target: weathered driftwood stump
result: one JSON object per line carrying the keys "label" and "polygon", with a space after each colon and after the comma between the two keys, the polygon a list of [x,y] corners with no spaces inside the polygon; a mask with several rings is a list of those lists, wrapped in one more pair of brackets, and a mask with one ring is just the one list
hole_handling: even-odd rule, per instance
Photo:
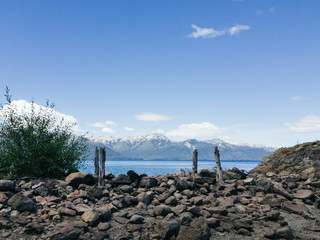
{"label": "weathered driftwood stump", "polygon": [[220,158],[220,154],[217,146],[216,145],[215,150],[214,154],[215,152],[216,168],[216,180],[217,184],[222,185],[224,185],[222,172]]}
{"label": "weathered driftwood stump", "polygon": [[95,169],[95,174],[98,178],[99,176],[99,151],[97,147],[96,146],[95,153],[94,163]]}
{"label": "weathered driftwood stump", "polygon": [[98,185],[100,186],[104,186],[105,184],[104,177],[105,179],[105,166],[106,156],[106,152],[104,147],[100,147],[100,161],[99,174]]}
{"label": "weathered driftwood stump", "polygon": [[196,148],[193,152],[193,165],[192,169],[193,173],[197,173],[198,171],[198,152]]}

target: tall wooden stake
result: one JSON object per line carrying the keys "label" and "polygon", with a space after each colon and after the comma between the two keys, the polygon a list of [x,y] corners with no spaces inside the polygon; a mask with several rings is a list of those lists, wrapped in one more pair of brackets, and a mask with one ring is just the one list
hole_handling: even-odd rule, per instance
{"label": "tall wooden stake", "polygon": [[95,169],[95,174],[98,178],[99,174],[99,151],[97,147],[96,146],[95,153],[94,163]]}
{"label": "tall wooden stake", "polygon": [[215,150],[214,154],[215,152],[216,168],[216,180],[217,184],[222,185],[224,185],[222,172],[220,158],[220,154],[217,146],[216,145]]}
{"label": "tall wooden stake", "polygon": [[100,161],[99,178],[98,185],[100,186],[104,186],[105,184],[104,178],[105,176],[105,168],[106,154],[105,149],[104,147],[100,147]]}
{"label": "tall wooden stake", "polygon": [[198,167],[198,152],[196,148],[193,152],[193,165],[192,169],[193,173],[197,173]]}

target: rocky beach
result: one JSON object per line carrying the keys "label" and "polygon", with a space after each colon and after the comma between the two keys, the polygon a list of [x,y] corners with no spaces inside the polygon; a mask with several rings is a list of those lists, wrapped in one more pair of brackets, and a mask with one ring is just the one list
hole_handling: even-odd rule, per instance
{"label": "rocky beach", "polygon": [[319,175],[320,143],[315,142],[278,150],[249,173],[234,168],[223,173],[224,185],[216,184],[216,172],[202,169],[198,174],[183,171],[175,174],[153,176],[139,175],[132,171],[116,177],[110,173],[105,174],[105,186],[97,186],[95,176],[82,172],[72,173],[64,179],[36,179],[27,177],[0,180],[0,239],[50,239],[54,240],[87,239],[167,239],[176,240],[235,239],[320,239],[320,186]]}

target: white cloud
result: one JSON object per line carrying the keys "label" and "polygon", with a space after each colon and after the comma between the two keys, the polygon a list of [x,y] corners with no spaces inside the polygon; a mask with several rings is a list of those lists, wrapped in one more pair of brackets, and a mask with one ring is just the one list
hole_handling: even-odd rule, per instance
{"label": "white cloud", "polygon": [[198,123],[184,124],[180,125],[177,129],[171,130],[166,133],[166,135],[173,137],[184,137],[188,138],[207,137],[213,137],[217,134],[222,132],[222,129],[209,122],[201,122],[203,123]]}
{"label": "white cloud", "polygon": [[104,127],[104,129],[103,127],[101,131],[104,133],[112,133],[116,132],[112,129],[107,127]]}
{"label": "white cloud", "polygon": [[165,131],[161,129],[156,130],[152,131],[152,133],[163,134],[165,133]]}
{"label": "white cloud", "polygon": [[113,121],[105,121],[104,124],[106,125],[110,125],[116,127],[117,125],[117,123]]}
{"label": "white cloud", "polygon": [[229,31],[230,35],[234,35],[238,34],[242,31],[249,30],[250,28],[250,26],[246,25],[236,25],[228,29],[228,33]]}
{"label": "white cloud", "polygon": [[124,130],[129,131],[134,131],[136,129],[128,127],[124,127]]}
{"label": "white cloud", "polygon": [[294,101],[299,101],[305,98],[301,96],[295,96],[290,99]]}
{"label": "white cloud", "polygon": [[[63,124],[69,125],[78,124],[78,120],[74,117],[73,116],[61,113],[54,109],[52,109],[33,103],[35,113],[39,113],[40,111],[45,112],[47,112],[56,119],[57,124],[58,124],[63,120]],[[0,110],[0,119],[2,119],[4,114],[10,109],[8,108],[12,108],[19,114],[31,114],[32,110],[32,103],[28,102],[24,100],[13,100],[10,105],[8,104],[4,105],[2,110]],[[80,129],[79,125],[75,125],[73,129],[73,131],[78,133],[82,133],[85,131],[81,129]]]}
{"label": "white cloud", "polygon": [[142,121],[151,121],[155,122],[171,120],[173,117],[157,114],[151,113],[150,113],[144,113],[136,115],[135,114],[135,118]]}
{"label": "white cloud", "polygon": [[301,119],[294,123],[286,123],[284,124],[288,127],[290,131],[295,132],[303,133],[318,132],[320,131],[320,116],[308,116],[301,118]]}
{"label": "white cloud", "polygon": [[98,122],[92,123],[88,123],[86,124],[92,127],[99,128],[100,128],[100,132],[101,131],[104,133],[114,133],[115,131],[115,130],[111,128],[113,127],[117,127],[117,123],[113,121],[107,121],[103,122]]}
{"label": "white cloud", "polygon": [[99,122],[91,123],[87,123],[87,125],[98,128],[102,128],[107,126],[111,126],[116,127],[117,125],[118,124],[113,121],[106,121],[104,122]]}
{"label": "white cloud", "polygon": [[231,35],[232,36],[238,34],[242,31],[249,30],[251,26],[247,25],[239,25],[237,24],[229,28],[226,28],[222,30],[216,30],[212,28],[202,28],[192,24],[191,26],[195,31],[190,34],[189,37],[194,38],[213,38],[227,34]]}
{"label": "white cloud", "polygon": [[195,31],[190,34],[190,37],[193,38],[214,38],[225,34],[225,32],[224,30],[220,31],[215,30],[212,28],[201,28],[195,25],[191,25],[191,26]]}

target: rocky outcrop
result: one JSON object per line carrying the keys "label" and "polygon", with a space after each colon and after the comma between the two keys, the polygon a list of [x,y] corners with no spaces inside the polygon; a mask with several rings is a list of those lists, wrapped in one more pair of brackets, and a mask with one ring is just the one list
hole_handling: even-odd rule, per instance
{"label": "rocky outcrop", "polygon": [[[280,176],[273,172],[267,175],[256,173],[247,174],[235,168],[225,173],[224,186],[217,186],[215,182],[215,173],[208,170],[202,170],[198,175],[187,172],[162,176],[150,177],[144,174],[139,175],[132,171],[114,178],[112,174],[106,174],[106,185],[102,187],[91,185],[92,181],[82,182],[92,177],[82,174],[73,174],[64,181],[51,179],[27,179],[1,180],[4,186],[0,192],[0,239],[60,239],[80,239],[84,240],[95,239],[161,239],[180,240],[241,239],[319,239],[320,219],[320,181],[316,178],[305,179],[296,175]],[[75,182],[71,179],[83,179]]]}
{"label": "rocky outcrop", "polygon": [[267,156],[263,160],[258,166],[251,171],[252,172],[268,174],[276,174],[281,176],[285,176],[294,175],[305,180],[309,178],[320,178],[320,141],[300,144],[290,148],[282,148]]}

